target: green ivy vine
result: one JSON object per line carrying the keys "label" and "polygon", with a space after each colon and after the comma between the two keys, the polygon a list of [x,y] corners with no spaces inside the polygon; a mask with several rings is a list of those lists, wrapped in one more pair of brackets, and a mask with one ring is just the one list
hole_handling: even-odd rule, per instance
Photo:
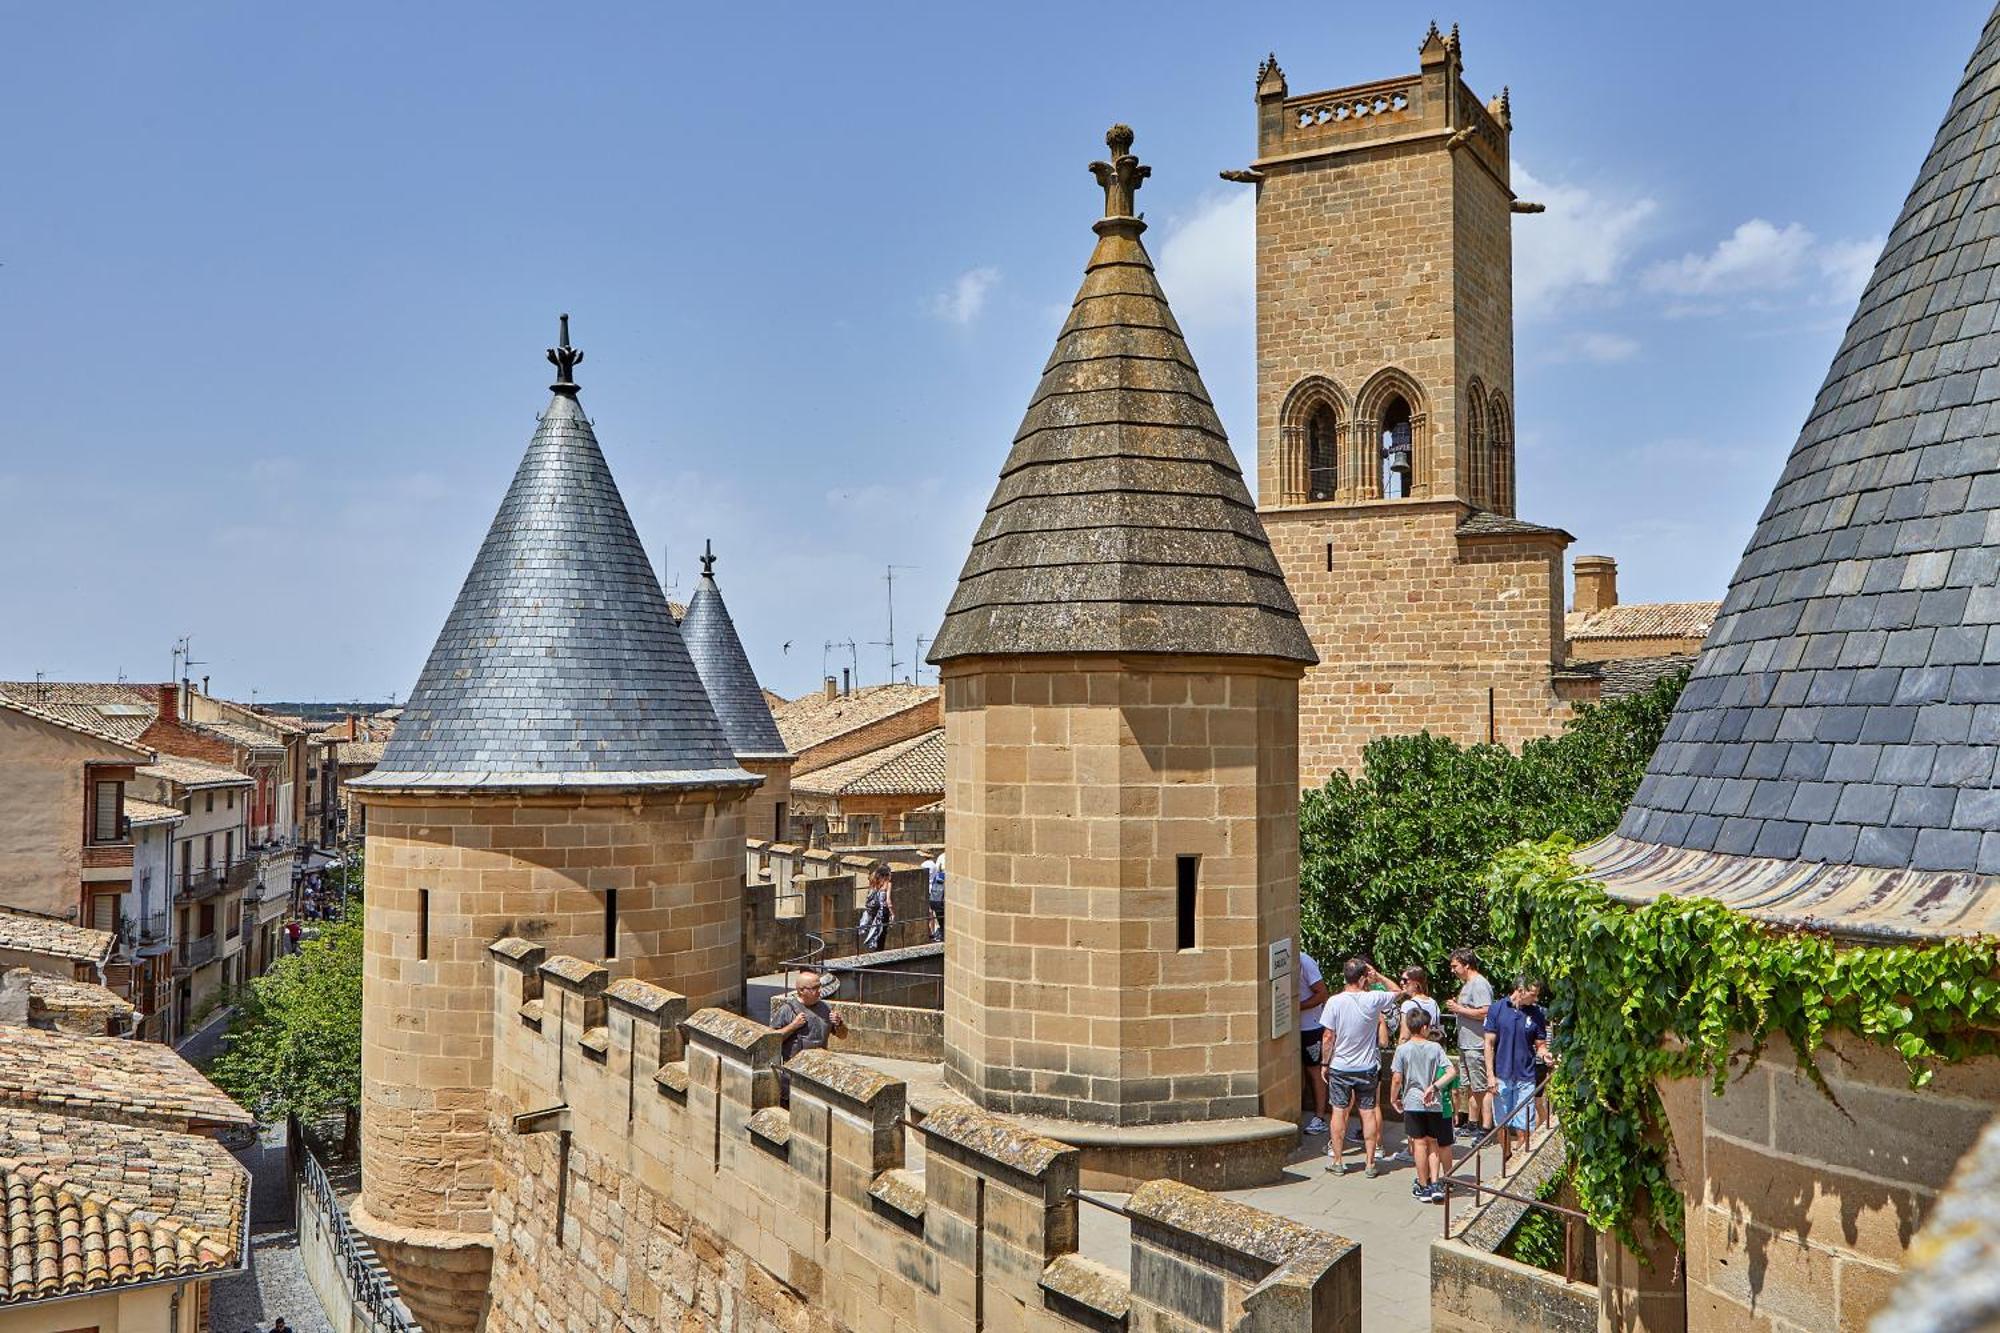
{"label": "green ivy vine", "polygon": [[1672,1146],[1656,1083],[1663,1078],[1700,1077],[1719,1095],[1736,1065],[1750,1063],[1771,1039],[1782,1037],[1830,1097],[1811,1057],[1831,1030],[1855,1033],[1900,1052],[1915,1088],[1928,1083],[1936,1066],[2000,1049],[2000,940],[1971,939],[1888,946],[1838,945],[1825,935],[1772,928],[1706,899],[1666,897],[1636,908],[1615,902],[1570,862],[1571,843],[1554,840],[1518,845],[1495,859],[1486,884],[1495,941],[1549,987],[1550,1012],[1561,1037],[1550,1095],[1572,1153],[1574,1190],[1592,1225],[1639,1249],[1637,1223],[1648,1219],[1682,1245],[1682,1201],[1668,1174]]}

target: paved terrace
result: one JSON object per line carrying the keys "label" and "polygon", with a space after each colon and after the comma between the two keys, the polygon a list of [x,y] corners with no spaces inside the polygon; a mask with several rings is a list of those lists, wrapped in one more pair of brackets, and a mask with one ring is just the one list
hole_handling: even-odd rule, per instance
{"label": "paved terrace", "polygon": [[[1427,1333],[1430,1328],[1430,1241],[1442,1233],[1443,1207],[1412,1200],[1413,1167],[1405,1161],[1372,1181],[1359,1171],[1334,1177],[1323,1169],[1326,1135],[1307,1136],[1295,1150],[1283,1181],[1269,1186],[1216,1193],[1280,1216],[1355,1240],[1363,1246],[1363,1326],[1371,1333]],[[944,1085],[939,1064],[836,1052],[906,1083],[912,1115],[922,1117],[938,1104],[966,1099]],[[1079,1213],[1081,1254],[1123,1273],[1129,1269],[1130,1223],[1117,1213],[1084,1202]],[[907,1170],[922,1173],[922,1135],[906,1134]],[[1482,1176],[1493,1184],[1501,1171],[1497,1147],[1479,1153]],[[1385,1151],[1394,1152],[1404,1144],[1400,1125],[1384,1123]],[[1472,1210],[1462,1194],[1452,1201],[1454,1233]],[[1127,1195],[1089,1189],[1088,1198],[1122,1206]],[[1461,1157],[1458,1171],[1469,1175],[1472,1157]],[[1356,1164],[1362,1160],[1358,1142],[1346,1158]]]}

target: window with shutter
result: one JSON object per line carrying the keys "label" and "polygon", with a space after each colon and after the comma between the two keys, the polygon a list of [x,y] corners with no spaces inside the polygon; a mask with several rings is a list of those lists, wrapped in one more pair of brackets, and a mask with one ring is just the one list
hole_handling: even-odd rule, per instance
{"label": "window with shutter", "polygon": [[94,788],[94,840],[100,842],[119,841],[122,810],[123,783],[116,781],[97,781]]}

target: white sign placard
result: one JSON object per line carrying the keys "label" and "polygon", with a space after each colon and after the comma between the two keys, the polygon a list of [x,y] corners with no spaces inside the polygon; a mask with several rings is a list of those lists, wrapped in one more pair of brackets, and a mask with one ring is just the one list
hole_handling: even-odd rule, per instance
{"label": "white sign placard", "polygon": [[1289,972],[1270,980],[1272,1008],[1269,1038],[1274,1040],[1284,1037],[1296,1029],[1297,1004],[1295,997],[1295,982]]}
{"label": "white sign placard", "polygon": [[1294,964],[1293,941],[1291,937],[1286,937],[1269,944],[1269,963],[1267,977],[1274,979],[1292,971]]}

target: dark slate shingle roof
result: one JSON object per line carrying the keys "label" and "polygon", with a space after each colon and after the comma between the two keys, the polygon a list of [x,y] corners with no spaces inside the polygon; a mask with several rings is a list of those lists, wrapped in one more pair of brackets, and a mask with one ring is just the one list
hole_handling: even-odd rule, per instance
{"label": "dark slate shingle roof", "polygon": [[1137,652],[1244,655],[1312,662],[1317,661],[1220,423],[1139,238],[1145,224],[1135,216],[1110,216],[1095,224],[1099,239],[1080,289],[1016,437],[928,659],[934,663],[979,655]]}
{"label": "dark slate shingle roof", "polygon": [[1627,842],[1670,849],[1892,871],[2000,873],[2000,798],[1994,764],[2000,749],[2000,249],[2000,10],[1989,21],[1803,429],[1742,559],[1713,631],[1619,832]]}
{"label": "dark slate shingle roof", "polygon": [[764,757],[787,754],[787,749],[712,574],[704,573],[680,623],[681,634],[698,674],[736,755]]}
{"label": "dark slate shingle roof", "polygon": [[737,766],[574,389],[559,388],[544,415],[378,766],[352,786],[738,785],[755,781]]}

